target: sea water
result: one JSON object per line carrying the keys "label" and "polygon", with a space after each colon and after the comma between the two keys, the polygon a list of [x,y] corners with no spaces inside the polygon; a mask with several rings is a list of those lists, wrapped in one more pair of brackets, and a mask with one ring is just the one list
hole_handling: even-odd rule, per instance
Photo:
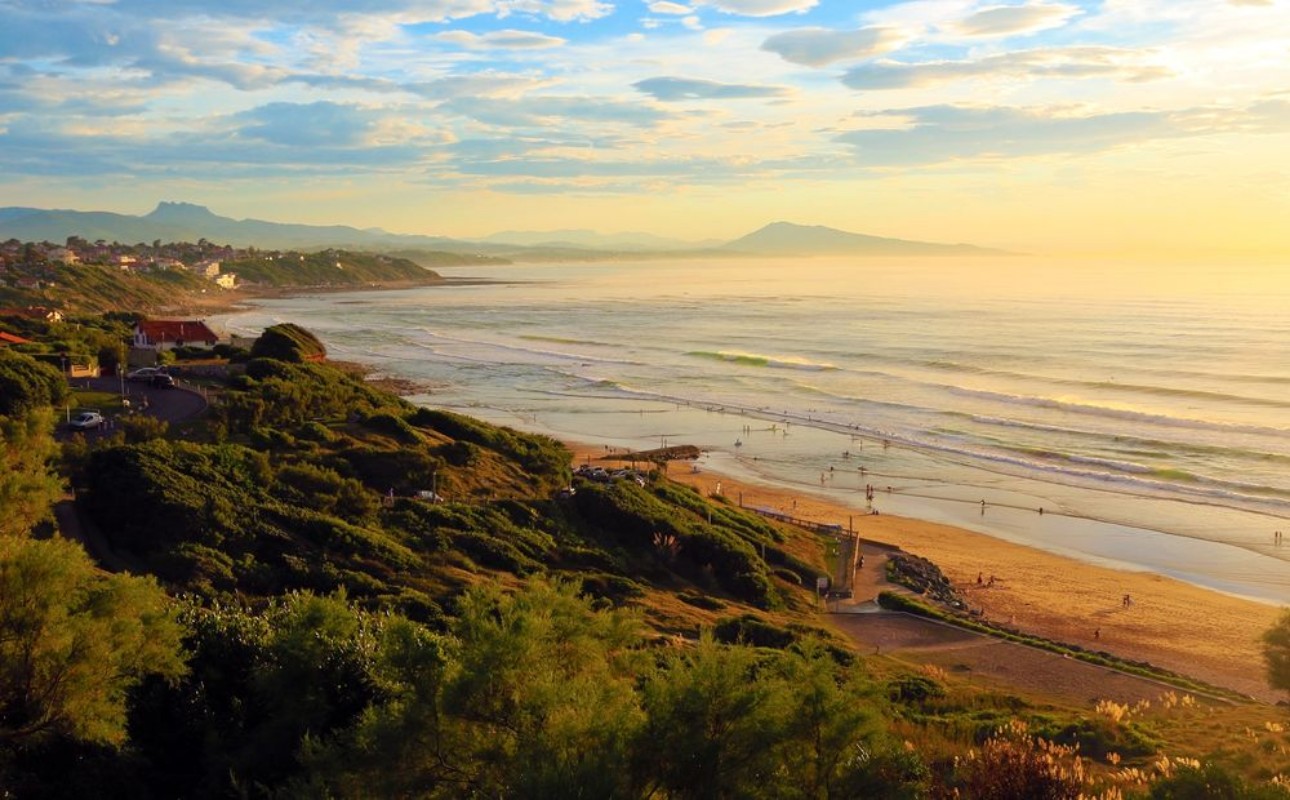
{"label": "sea water", "polygon": [[1274,532],[1290,533],[1290,281],[1279,267],[1167,267],[1044,262],[1020,257],[988,260],[886,261],[748,259],[494,266],[440,270],[457,283],[419,289],[305,296],[257,301],[257,309],[216,320],[231,331],[252,332],[278,321],[296,322],[320,335],[334,357],[356,360],[428,388],[412,400],[569,440],[633,449],[692,443],[707,450],[706,464],[742,479],[823,494],[854,506],[954,524],[1096,562],[1159,572],[1218,589],[1274,602],[1290,602],[1290,542],[1279,546]]}

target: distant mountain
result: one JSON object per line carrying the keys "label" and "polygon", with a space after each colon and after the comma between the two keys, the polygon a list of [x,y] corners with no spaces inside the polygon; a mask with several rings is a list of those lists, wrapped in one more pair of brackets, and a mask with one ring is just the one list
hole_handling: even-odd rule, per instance
{"label": "distant mountain", "polygon": [[507,231],[495,233],[485,237],[481,241],[489,243],[525,247],[585,249],[607,251],[669,251],[702,249],[720,245],[720,241],[710,240],[696,242],[662,237],[643,232],[624,232],[605,234],[585,229],[567,229],[551,231]]}
{"label": "distant mountain", "polygon": [[[689,242],[638,232],[603,234],[591,230],[511,231],[496,233],[475,242],[435,236],[394,234],[377,228],[363,229],[339,225],[325,226],[282,223],[251,219],[238,220],[217,215],[204,206],[181,202],[161,202],[148,215],[136,216],[114,213],[8,207],[0,208],[0,240],[63,242],[72,235],[94,242],[100,239],[128,244],[208,240],[213,243],[265,249],[304,250],[340,249],[393,251],[420,260],[442,253],[497,256],[523,261],[580,260],[649,258],[666,252],[681,257],[733,255],[843,255],[942,256],[1002,255],[1006,252],[964,244],[942,244],[869,236],[825,227],[776,222],[729,243]],[[450,261],[435,260],[436,265],[448,265]]]}
{"label": "distant mountain", "polygon": [[79,236],[90,241],[101,239],[123,243],[187,241],[194,242],[204,238],[216,243],[243,247],[252,246],[269,249],[380,248],[388,247],[419,248],[460,252],[472,250],[472,244],[443,237],[393,234],[379,229],[360,229],[347,226],[322,226],[281,223],[250,219],[240,220],[219,216],[202,206],[179,202],[162,202],[148,215],[136,216],[113,213],[19,208],[0,208],[0,240],[15,238],[26,241],[48,241],[60,243],[70,236]]}
{"label": "distant mountain", "polygon": [[822,226],[804,226],[782,221],[769,224],[758,230],[721,246],[723,251],[751,254],[786,255],[960,256],[983,255],[1007,255],[1006,251],[991,249],[965,244],[942,244],[873,236],[848,232]]}

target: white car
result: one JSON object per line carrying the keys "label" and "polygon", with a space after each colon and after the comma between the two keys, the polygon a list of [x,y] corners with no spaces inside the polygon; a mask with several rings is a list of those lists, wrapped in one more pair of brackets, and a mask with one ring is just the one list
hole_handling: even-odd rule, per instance
{"label": "white car", "polygon": [[164,374],[163,371],[155,367],[143,367],[127,373],[126,378],[131,381],[137,381],[146,382],[151,381],[157,374]]}
{"label": "white car", "polygon": [[101,413],[96,411],[84,411],[72,418],[69,423],[69,427],[79,430],[87,430],[100,428],[104,425],[105,421]]}

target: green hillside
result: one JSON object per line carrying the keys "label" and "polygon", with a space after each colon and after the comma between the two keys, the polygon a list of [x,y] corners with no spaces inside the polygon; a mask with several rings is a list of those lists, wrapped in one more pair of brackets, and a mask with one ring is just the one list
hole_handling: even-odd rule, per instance
{"label": "green hillside", "polygon": [[240,282],[272,287],[339,287],[400,282],[419,284],[431,283],[441,279],[438,274],[407,259],[383,255],[339,250],[328,250],[314,253],[277,253],[222,262],[221,273],[236,273]]}
{"label": "green hillside", "polygon": [[[209,387],[214,403],[201,417],[171,428],[153,417],[122,417],[111,435],[54,443],[48,370],[15,352],[3,357],[8,417],[0,417],[0,788],[14,797],[373,797],[874,798],[1287,797],[1273,782],[1290,741],[1269,706],[1162,698],[1160,710],[1111,705],[1070,707],[877,653],[856,653],[814,602],[814,577],[828,572],[827,541],[695,492],[654,472],[603,483],[573,476],[568,452],[558,442],[436,409],[415,407],[330,364],[259,357]],[[61,493],[55,463],[70,484],[101,565],[132,574],[99,571],[78,544],[51,535],[52,504]],[[288,326],[280,338],[312,352],[311,334]]]}

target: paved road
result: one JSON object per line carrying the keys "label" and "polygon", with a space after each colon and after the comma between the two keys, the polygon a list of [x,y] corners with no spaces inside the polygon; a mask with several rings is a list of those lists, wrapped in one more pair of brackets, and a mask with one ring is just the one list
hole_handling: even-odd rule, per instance
{"label": "paved road", "polygon": [[[125,381],[124,386],[127,397],[136,412],[143,407],[143,400],[147,401],[144,413],[172,424],[194,417],[204,411],[209,406],[204,396],[198,391],[182,387],[182,383],[175,388],[169,389],[156,388],[141,382]],[[77,379],[73,385],[81,386],[87,383],[91,389],[116,394],[122,390],[121,380],[113,375],[84,381]]]}

